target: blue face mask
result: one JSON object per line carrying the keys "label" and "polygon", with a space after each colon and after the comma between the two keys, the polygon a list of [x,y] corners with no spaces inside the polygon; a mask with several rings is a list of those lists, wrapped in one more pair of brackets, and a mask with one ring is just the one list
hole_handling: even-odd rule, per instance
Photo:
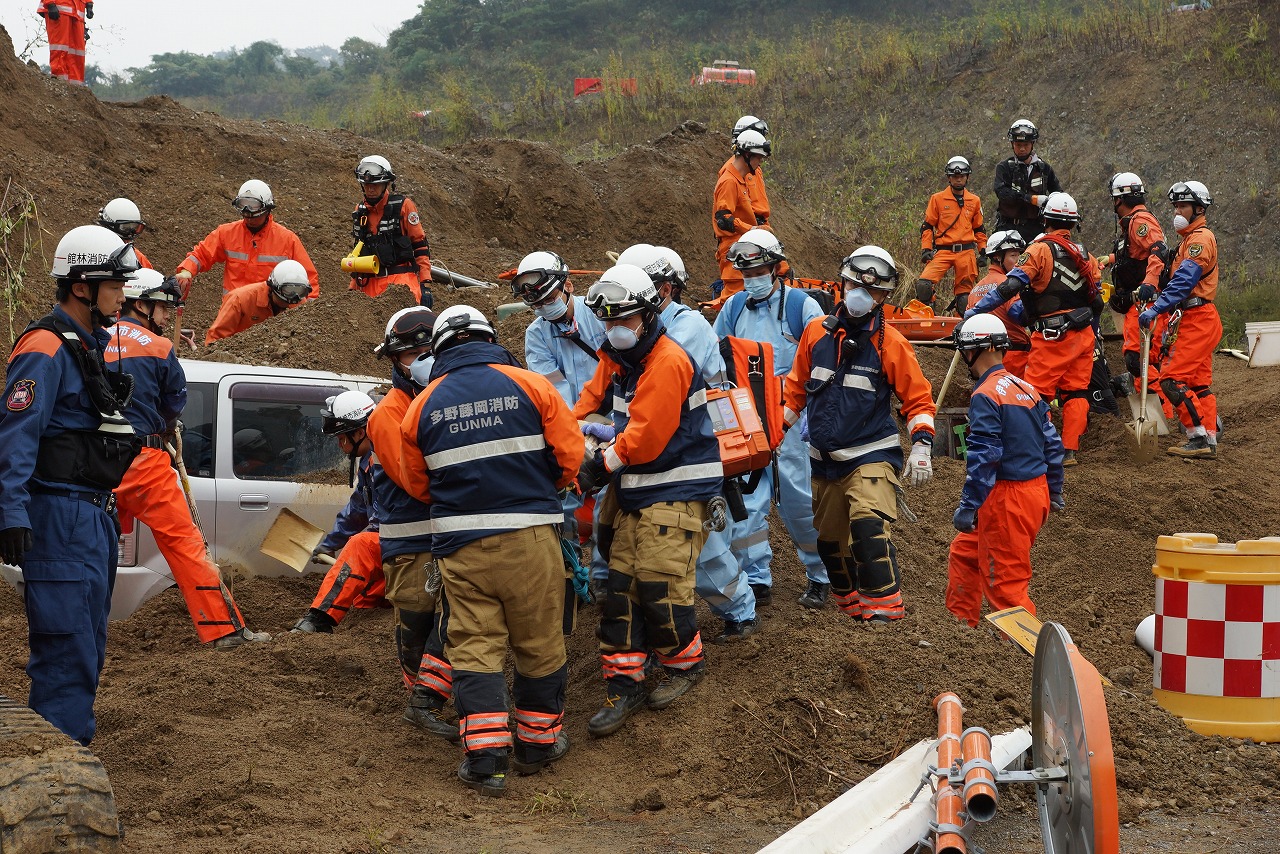
{"label": "blue face mask", "polygon": [[862,317],[870,313],[875,306],[875,300],[866,289],[861,287],[856,287],[846,292],[844,302],[849,315],[853,317]]}
{"label": "blue face mask", "polygon": [[617,325],[608,328],[606,331],[606,336],[613,347],[619,351],[628,350],[636,346],[638,342],[638,334],[627,326]]}
{"label": "blue face mask", "polygon": [[410,372],[413,382],[418,386],[424,388],[430,383],[431,372],[434,364],[434,358],[429,354],[422,354],[411,363],[410,368]]}
{"label": "blue face mask", "polygon": [[744,278],[744,288],[748,295],[754,299],[759,300],[767,298],[773,290],[774,284],[772,275],[767,274],[762,276],[750,277]]}
{"label": "blue face mask", "polygon": [[533,311],[537,316],[549,321],[555,321],[560,319],[567,313],[568,307],[566,301],[562,295],[553,302],[547,304],[534,307]]}

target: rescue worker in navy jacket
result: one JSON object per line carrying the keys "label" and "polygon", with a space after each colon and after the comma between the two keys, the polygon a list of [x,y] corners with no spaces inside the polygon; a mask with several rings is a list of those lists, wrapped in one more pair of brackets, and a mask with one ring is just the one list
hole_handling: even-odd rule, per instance
{"label": "rescue worker in navy jacket", "polygon": [[615,732],[646,699],[643,687],[645,661],[652,652],[668,678],[647,696],[649,708],[665,709],[702,679],[705,668],[694,606],[695,566],[706,539],[707,504],[723,490],[723,467],[706,406],[706,385],[691,357],[667,335],[660,318],[658,292],[648,274],[639,267],[621,263],[606,271],[587,293],[587,306],[605,323],[607,339],[597,371],[583,391],[574,412],[580,418],[598,410],[607,395],[613,399],[614,440],[585,463],[579,481],[585,492],[611,478],[609,506],[600,508],[600,525],[612,531],[612,541],[599,543],[609,567],[598,635],[606,684],[606,702],[588,724],[588,732],[597,738]]}
{"label": "rescue worker in navy jacket", "polygon": [[889,253],[879,246],[862,246],[844,259],[840,273],[845,295],[835,314],[811,321],[805,330],[784,387],[785,423],[793,426],[803,410],[808,414],[817,549],[827,566],[834,599],[847,615],[863,621],[890,621],[904,617],[900,572],[887,523],[896,520],[903,456],[890,398],[896,394],[913,444],[905,474],[917,486],[932,478],[931,453],[935,415],[931,386],[924,377],[909,342],[885,322],[882,307],[897,281],[896,265]]}
{"label": "rescue worker in navy jacket", "polygon": [[102,351],[108,340],[103,329],[124,304],[124,287],[139,267],[131,247],[101,225],[75,227],[58,242],[52,269],[58,305],[21,335],[9,360],[4,405],[0,417],[0,558],[23,569],[30,653],[26,669],[31,681],[28,705],[71,738],[87,746],[96,732],[93,705],[106,650],[107,622],[117,562],[117,525],[112,494],[138,451],[139,441],[121,411],[128,402],[128,378],[105,370]]}
{"label": "rescue worker in navy jacket", "polygon": [[[432,339],[435,362],[430,382],[411,404],[402,424],[402,476],[412,495],[431,503],[432,549],[450,606],[447,653],[453,666],[453,686],[465,756],[457,775],[466,785],[486,795],[502,795],[509,763],[519,773],[533,773],[566,755],[570,744],[562,727],[567,667],[563,634],[566,576],[558,529],[563,517],[559,491],[572,484],[583,459],[584,440],[564,400],[546,378],[522,368],[509,352],[496,344],[494,328],[478,310],[461,304],[445,310],[436,319]],[[514,653],[515,673],[512,693],[516,731],[514,758],[506,699],[504,667],[508,640]]]}
{"label": "rescue worker in navy jacket", "polygon": [[978,314],[965,321],[955,332],[956,346],[977,383],[970,401],[966,469],[961,501],[952,521],[958,532],[949,549],[947,609],[973,628],[979,624],[984,595],[993,611],[1021,606],[1034,615],[1035,608],[1028,594],[1032,571],[1030,551],[1050,511],[1063,509],[1063,444],[1049,418],[1048,407],[1030,383],[1009,373],[1002,365],[1002,354],[1011,342],[1002,319],[989,314]]}

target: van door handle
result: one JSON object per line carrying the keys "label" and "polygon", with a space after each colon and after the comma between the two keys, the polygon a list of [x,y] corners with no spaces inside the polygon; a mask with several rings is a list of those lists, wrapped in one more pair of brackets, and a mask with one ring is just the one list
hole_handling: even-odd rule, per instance
{"label": "van door handle", "polygon": [[264,494],[245,494],[240,496],[239,503],[240,510],[255,511],[266,511],[269,507],[269,496]]}

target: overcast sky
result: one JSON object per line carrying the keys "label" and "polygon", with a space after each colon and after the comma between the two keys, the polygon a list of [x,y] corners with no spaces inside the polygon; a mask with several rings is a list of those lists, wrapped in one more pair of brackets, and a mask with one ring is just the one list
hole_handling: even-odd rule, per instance
{"label": "overcast sky", "polygon": [[[94,19],[89,23],[88,63],[109,71],[145,66],[155,54],[185,51],[204,55],[231,48],[244,48],[257,41],[273,41],[290,50],[327,44],[336,49],[348,38],[354,36],[384,45],[389,34],[421,8],[422,0],[378,0],[359,4],[344,0],[220,0],[164,2],[160,0],[97,0]],[[39,36],[42,44],[30,54],[40,64],[48,64],[47,46],[43,43],[44,21],[35,12],[37,0],[0,0],[0,24],[8,31],[18,55]]]}

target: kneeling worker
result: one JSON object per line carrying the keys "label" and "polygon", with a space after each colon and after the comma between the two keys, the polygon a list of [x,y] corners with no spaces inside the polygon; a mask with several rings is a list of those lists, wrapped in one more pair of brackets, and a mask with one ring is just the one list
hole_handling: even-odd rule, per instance
{"label": "kneeling worker", "polygon": [[297,261],[285,260],[278,263],[267,280],[230,291],[224,298],[217,316],[206,336],[206,344],[234,335],[279,314],[285,310],[302,302],[311,292],[305,268]]}
{"label": "kneeling worker", "polygon": [[980,313],[965,321],[955,332],[955,344],[976,383],[970,402],[967,471],[960,504],[952,521],[958,532],[950,546],[946,603],[949,610],[972,628],[978,626],[984,595],[994,611],[1019,606],[1035,614],[1028,590],[1032,572],[1030,550],[1050,511],[1063,509],[1063,444],[1049,418],[1048,407],[1031,384],[1005,370],[1001,361],[1010,339],[1000,318]]}

